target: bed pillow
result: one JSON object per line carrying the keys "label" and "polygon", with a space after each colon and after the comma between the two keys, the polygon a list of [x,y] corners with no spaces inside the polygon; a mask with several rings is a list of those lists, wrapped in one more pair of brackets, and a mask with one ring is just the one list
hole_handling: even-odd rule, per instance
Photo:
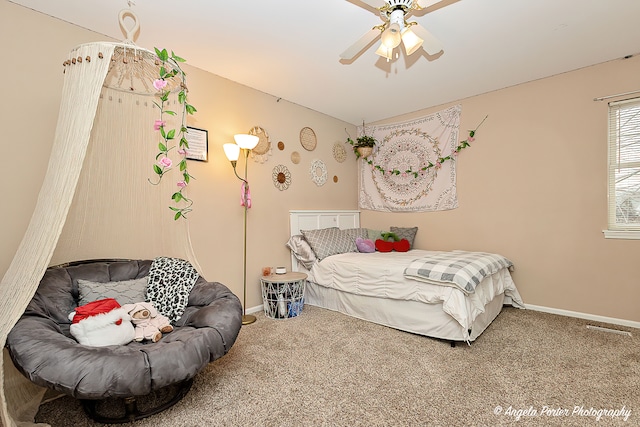
{"label": "bed pillow", "polygon": [[318,259],[321,260],[331,255],[356,251],[355,241],[349,232],[340,229],[336,227],[312,230],[301,230],[302,234],[309,244]]}
{"label": "bed pillow", "polygon": [[382,234],[388,232],[384,230],[367,229],[368,234],[367,238],[375,242],[376,240],[380,239],[384,240]]}
{"label": "bed pillow", "polygon": [[146,298],[146,290],[148,282],[148,275],[142,278],[123,281],[107,282],[96,282],[80,279],[78,280],[79,298],[78,306],[81,306],[97,300],[108,298],[113,298],[121,305],[129,304],[139,302],[144,302]]}
{"label": "bed pillow", "polygon": [[344,229],[344,231],[350,235],[353,239],[355,244],[355,242],[356,238],[368,239],[368,229],[364,228],[353,228],[349,229]]}
{"label": "bed pillow", "polygon": [[418,230],[418,227],[406,228],[401,227],[397,227],[390,227],[390,231],[396,234],[400,240],[403,239],[407,239],[410,245],[410,249],[414,247],[414,240]]}
{"label": "bed pillow", "polygon": [[308,270],[312,267],[314,262],[318,260],[313,250],[303,235],[293,235],[286,244],[286,245],[292,252],[295,258]]}

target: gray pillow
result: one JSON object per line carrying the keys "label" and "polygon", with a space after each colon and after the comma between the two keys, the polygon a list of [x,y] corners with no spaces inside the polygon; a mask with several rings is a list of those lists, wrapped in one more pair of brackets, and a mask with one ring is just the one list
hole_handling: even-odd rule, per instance
{"label": "gray pillow", "polygon": [[319,260],[321,260],[331,255],[356,251],[355,241],[347,231],[334,227],[314,230],[301,230],[301,232],[309,244]]}
{"label": "gray pillow", "polygon": [[[352,228],[350,229],[344,229],[344,233],[345,232],[354,240],[354,244],[355,244],[355,240],[359,237],[363,239],[368,239],[368,229],[364,228]],[[357,249],[354,245],[354,251],[358,250]]]}
{"label": "gray pillow", "polygon": [[144,302],[146,297],[146,290],[148,282],[148,275],[142,278],[123,281],[109,282],[96,282],[80,279],[78,281],[79,296],[80,296],[78,305],[81,306],[94,301],[106,298],[113,298],[121,305],[139,302]]}
{"label": "gray pillow", "polygon": [[374,242],[379,239],[383,239],[382,234],[387,232],[389,231],[382,230],[368,229],[367,236],[368,239],[373,241]]}
{"label": "gray pillow", "polygon": [[286,245],[292,252],[295,258],[308,270],[312,267],[314,262],[317,261],[317,258],[311,247],[305,238],[301,235],[293,235],[286,244]]}
{"label": "gray pillow", "polygon": [[413,248],[414,244],[414,240],[418,230],[418,227],[407,228],[399,227],[395,227],[390,227],[390,231],[394,233],[401,239],[406,239],[410,242],[410,247]]}

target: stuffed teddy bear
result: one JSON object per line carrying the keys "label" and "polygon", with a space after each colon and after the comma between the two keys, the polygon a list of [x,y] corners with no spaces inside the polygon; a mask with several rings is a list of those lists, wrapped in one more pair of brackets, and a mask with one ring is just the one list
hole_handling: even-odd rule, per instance
{"label": "stuffed teddy bear", "polygon": [[161,339],[163,333],[168,333],[174,330],[167,318],[161,314],[159,314],[153,304],[146,302],[137,302],[139,303],[125,304],[122,308],[128,312],[135,329],[135,333],[134,340],[140,342],[146,339],[155,343]]}

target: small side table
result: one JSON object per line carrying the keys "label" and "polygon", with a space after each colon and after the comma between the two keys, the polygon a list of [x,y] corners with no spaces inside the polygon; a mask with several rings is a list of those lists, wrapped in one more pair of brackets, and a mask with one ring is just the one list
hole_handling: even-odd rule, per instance
{"label": "small side table", "polygon": [[274,274],[261,277],[261,287],[262,291],[264,312],[267,317],[279,319],[295,317],[302,312],[304,301],[304,294],[307,275],[303,273],[295,272],[290,272],[283,274]]}

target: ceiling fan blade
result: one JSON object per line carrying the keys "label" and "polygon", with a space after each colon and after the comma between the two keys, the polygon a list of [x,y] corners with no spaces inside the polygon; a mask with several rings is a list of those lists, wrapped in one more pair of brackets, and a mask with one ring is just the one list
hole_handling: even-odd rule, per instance
{"label": "ceiling fan blade", "polygon": [[445,0],[414,0],[417,5],[421,8],[426,8]]}
{"label": "ceiling fan blade", "polygon": [[387,3],[383,0],[360,0],[361,2],[366,4],[374,8],[378,9],[384,6]]}
{"label": "ceiling fan blade", "polygon": [[343,59],[349,60],[353,58],[366,47],[378,37],[379,37],[381,33],[379,29],[373,28],[366,33],[358,40],[352,45],[343,52],[340,56]]}
{"label": "ceiling fan blade", "polygon": [[424,40],[422,47],[427,53],[432,55],[437,53],[443,50],[443,46],[440,40],[439,40],[431,33],[419,24],[415,24],[410,27],[416,35]]}

